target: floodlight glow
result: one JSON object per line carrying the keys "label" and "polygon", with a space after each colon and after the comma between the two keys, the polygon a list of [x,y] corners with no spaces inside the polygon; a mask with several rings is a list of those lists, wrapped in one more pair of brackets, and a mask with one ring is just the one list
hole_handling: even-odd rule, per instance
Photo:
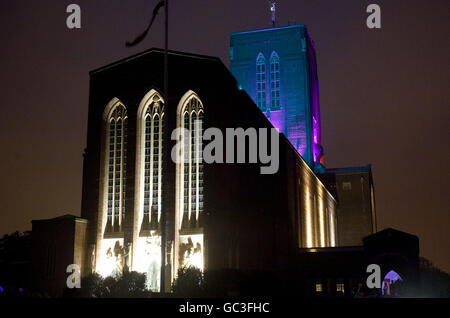
{"label": "floodlight glow", "polygon": [[305,199],[306,205],[306,232],[306,247],[310,248],[313,247],[312,238],[312,226],[311,207],[309,189],[310,188],[306,187],[306,195]]}
{"label": "floodlight glow", "polygon": [[160,236],[153,233],[149,236],[145,237],[139,237],[137,240],[137,245],[136,254],[133,265],[134,270],[141,273],[145,273],[147,278],[146,283],[148,289],[155,291],[159,291],[160,285],[161,254],[161,236]]}
{"label": "floodlight glow", "polygon": [[325,239],[325,223],[324,214],[323,203],[323,199],[319,197],[319,219],[320,231],[321,247],[325,247],[326,244]]}
{"label": "floodlight glow", "polygon": [[103,239],[101,243],[101,251],[99,260],[97,263],[96,272],[103,277],[111,276],[122,273],[123,267],[123,238],[118,238],[116,239]]}
{"label": "floodlight glow", "polygon": [[184,235],[180,236],[180,246],[179,255],[181,260],[180,265],[182,267],[188,267],[192,266],[197,268],[202,271],[204,270],[203,251],[203,234],[195,234],[193,235]]}
{"label": "floodlight glow", "polygon": [[331,247],[337,246],[336,245],[335,239],[335,235],[336,229],[334,220],[334,209],[333,211],[329,211],[330,225],[330,243]]}

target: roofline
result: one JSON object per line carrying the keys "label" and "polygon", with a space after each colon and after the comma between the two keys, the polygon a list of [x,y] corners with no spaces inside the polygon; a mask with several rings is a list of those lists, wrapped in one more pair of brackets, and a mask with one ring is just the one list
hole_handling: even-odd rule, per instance
{"label": "roofline", "polygon": [[309,166],[305,160],[300,154],[297,150],[291,143],[283,133],[279,133],[284,136],[285,140],[286,140],[289,147],[291,147],[295,153],[296,155],[307,169],[316,179],[323,188],[326,193],[332,198],[335,203],[337,203],[337,201],[332,194],[325,185],[319,177],[319,175],[315,173],[313,169]]}
{"label": "roofline", "polygon": [[87,219],[77,216],[69,214],[67,214],[65,215],[59,216],[54,218],[46,219],[41,219],[33,220],[31,221],[32,225],[33,223],[52,222],[64,220],[74,220],[77,222],[87,223],[88,221]]}
{"label": "roofline", "polygon": [[364,171],[365,172],[370,172],[371,170],[371,164],[366,164],[368,165],[362,166],[347,167],[335,168],[326,168],[324,173],[323,174],[329,173],[333,173],[358,172]]}
{"label": "roofline", "polygon": [[295,28],[307,28],[306,25],[302,24],[294,24],[296,25],[292,25],[280,27],[275,27],[260,29],[251,30],[247,31],[238,31],[230,33],[230,36],[242,34],[246,34],[260,32],[273,31],[282,29]]}
{"label": "roofline", "polygon": [[[306,167],[310,174],[312,174],[323,188],[325,192],[329,195],[334,202],[337,203],[337,201],[332,194],[327,188],[324,183],[320,180],[319,175],[314,172],[294,146],[292,144],[289,140],[284,133],[279,132],[279,136],[283,136],[282,137],[287,145],[295,154],[296,156],[302,164],[302,165]],[[255,107],[257,107],[256,105],[248,94],[245,90],[238,90],[238,94],[241,94],[241,96],[246,96],[252,102]],[[275,129],[275,128],[268,118],[261,112],[258,107],[258,110],[263,117],[266,122]]]}
{"label": "roofline", "polygon": [[[92,70],[88,73],[91,75],[98,73],[105,70],[133,60],[145,55],[152,53],[157,53],[164,54],[165,49],[157,48],[151,48],[141,52],[119,60]],[[221,61],[219,57],[203,55],[192,53],[182,52],[180,51],[168,50],[168,54],[170,55],[190,57],[191,58],[204,59],[216,61]]]}
{"label": "roofline", "polygon": [[376,237],[382,236],[387,233],[395,233],[403,235],[401,236],[412,238],[419,239],[418,235],[402,231],[394,228],[389,227],[382,230],[372,234],[363,237],[363,241],[368,240],[370,240]]}
{"label": "roofline", "polygon": [[343,246],[327,247],[323,247],[303,248],[299,248],[299,252],[303,254],[314,253],[328,253],[332,252],[336,253],[345,252],[360,252],[364,251],[364,247],[362,245],[360,246]]}

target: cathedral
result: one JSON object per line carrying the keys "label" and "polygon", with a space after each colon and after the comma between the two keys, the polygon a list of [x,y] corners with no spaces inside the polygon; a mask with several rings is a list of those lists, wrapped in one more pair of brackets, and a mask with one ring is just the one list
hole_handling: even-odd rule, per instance
{"label": "cathedral", "polygon": [[[297,248],[334,247],[337,239],[336,201],[312,170],[321,159],[320,153],[311,151],[312,146],[318,148],[319,125],[313,126],[313,120],[318,119],[318,109],[305,98],[299,99],[297,104],[284,107],[282,58],[285,52],[280,51],[277,62],[272,64],[274,85],[269,76],[256,79],[259,86],[264,78],[269,88],[272,84],[274,102],[264,97],[273,107],[260,105],[256,108],[252,97],[218,58],[169,51],[169,98],[166,102],[161,95],[163,84],[163,50],[151,49],[140,54],[90,72],[90,93],[88,142],[84,157],[84,173],[82,218],[88,220],[86,243],[86,269],[107,276],[127,269],[147,274],[149,289],[159,290],[162,265],[165,270],[166,289],[175,278],[179,267],[194,266],[202,270],[218,270],[224,268],[237,268],[245,270],[288,268]],[[197,160],[202,150],[202,132],[210,127],[224,131],[228,128],[275,128],[281,133],[288,131],[293,134],[280,135],[279,168],[274,175],[263,175],[256,163],[207,163]],[[163,130],[173,131],[177,128],[185,128],[188,134],[181,150],[184,162],[163,161],[163,147],[174,148],[176,140],[164,140]],[[248,67],[261,75],[263,71],[270,74],[270,61],[266,69],[258,53],[254,65]],[[163,193],[163,178],[167,178],[168,193]],[[311,68],[303,69],[299,67],[299,74],[311,72]],[[295,110],[302,112],[294,116],[283,115]],[[164,212],[166,217],[166,227],[160,220]],[[298,150],[308,155],[308,161],[304,160]],[[166,234],[166,245],[162,246],[162,234]],[[280,126],[275,126],[271,121],[274,117]],[[298,95],[308,95],[305,90],[300,90]],[[240,53],[237,45],[233,54]],[[316,131],[315,139],[310,131]],[[309,58],[305,50],[304,59]],[[169,113],[164,125],[163,119]]]}
{"label": "cathedral", "polygon": [[[230,69],[215,57],[172,51],[168,52],[168,99],[164,100],[164,49],[151,49],[90,72],[87,143],[84,155],[81,217],[67,216],[54,219],[33,221],[33,229],[43,246],[34,252],[33,268],[39,284],[64,279],[66,265],[73,263],[80,265],[82,276],[95,272],[105,277],[128,270],[145,273],[149,290],[168,292],[180,268],[194,266],[205,272],[229,269],[240,271],[308,272],[308,284],[317,290],[324,291],[321,281],[326,273],[313,273],[316,262],[330,266],[330,258],[346,265],[348,252],[362,265],[363,239],[376,232],[374,188],[370,166],[333,169],[325,168],[322,136],[316,54],[314,44],[304,24],[231,33],[230,38]],[[248,146],[251,138],[244,133],[251,128],[277,129],[279,138],[279,169],[273,174],[260,174],[260,164],[251,162],[233,164],[220,162],[206,163],[202,161],[203,133],[208,127],[224,131],[228,128],[242,128],[244,134],[233,136]],[[183,145],[180,150],[182,162],[175,162],[167,155],[179,141]],[[344,292],[344,278],[335,277],[331,280],[338,290]],[[175,136],[171,133],[178,128],[186,129],[185,136]],[[65,239],[60,239],[62,228],[67,229]],[[56,283],[50,287],[57,293]],[[320,260],[325,254],[329,261]]]}

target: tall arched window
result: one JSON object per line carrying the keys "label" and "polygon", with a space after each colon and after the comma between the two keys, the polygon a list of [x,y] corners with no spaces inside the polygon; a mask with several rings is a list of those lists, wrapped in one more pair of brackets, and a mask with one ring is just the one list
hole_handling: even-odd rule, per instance
{"label": "tall arched window", "polygon": [[165,103],[159,93],[152,88],[143,98],[138,108],[137,114],[136,131],[135,197],[133,226],[135,230],[133,234],[133,248],[132,269],[142,273],[146,273],[146,285],[148,289],[155,291],[160,289],[161,249],[161,228],[160,224],[162,201],[161,195],[162,179],[162,149],[163,143],[162,134]]}
{"label": "tall arched window", "polygon": [[265,59],[262,53],[259,53],[257,58],[256,65],[256,79],[257,105],[261,110],[265,110],[266,108],[266,64]]}
{"label": "tall arched window", "polygon": [[141,138],[143,138],[143,147],[141,155],[141,161],[143,164],[141,171],[143,178],[143,194],[142,207],[143,215],[142,222],[140,226],[140,236],[149,236],[150,231],[155,231],[160,229],[161,204],[162,151],[162,121],[164,113],[162,100],[159,95],[154,95],[143,111],[141,118],[142,122]]}
{"label": "tall arched window", "polygon": [[278,55],[275,51],[271,54],[270,63],[270,76],[271,106],[271,110],[276,110],[280,109],[280,60]]}
{"label": "tall arched window", "polygon": [[185,103],[181,110],[181,126],[186,132],[184,140],[181,182],[183,189],[183,196],[181,210],[181,229],[194,229],[202,226],[203,200],[203,168],[201,160],[202,142],[202,138],[203,106],[200,100],[193,94]]}
{"label": "tall arched window", "polygon": [[176,273],[178,268],[193,266],[203,270],[204,268],[204,250],[203,227],[204,217],[203,184],[202,145],[202,137],[203,133],[202,129],[204,118],[204,110],[203,105],[197,94],[192,91],[188,91],[181,99],[177,108],[177,126],[180,130],[178,136],[179,151],[176,158],[177,162],[176,169],[176,219],[174,252],[174,272]]}
{"label": "tall arched window", "polygon": [[122,232],[122,225],[125,218],[126,210],[126,182],[127,138],[127,112],[125,106],[118,101],[113,107],[107,119],[107,145],[106,162],[108,163],[107,186],[107,218],[105,231],[105,235],[110,235],[116,233]]}

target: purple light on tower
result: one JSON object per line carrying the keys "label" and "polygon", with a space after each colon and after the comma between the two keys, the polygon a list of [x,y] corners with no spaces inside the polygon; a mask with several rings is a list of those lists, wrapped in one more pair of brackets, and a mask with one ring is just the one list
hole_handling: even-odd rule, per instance
{"label": "purple light on tower", "polygon": [[[323,168],[321,137],[321,123],[316,56],[314,46],[305,25],[289,25],[289,26],[232,33],[230,37],[230,70],[240,84],[278,131],[284,135],[312,169],[318,171]],[[265,68],[260,69],[263,64]]]}
{"label": "purple light on tower", "polygon": [[280,134],[280,132],[284,132],[285,127],[284,122],[284,111],[282,110],[279,110],[275,111],[270,111],[270,114],[267,114],[266,112],[266,116],[274,127]]}
{"label": "purple light on tower", "polygon": [[319,162],[323,165],[323,150],[321,142],[321,122],[320,109],[319,92],[319,88],[316,64],[316,59],[314,47],[314,43],[308,33],[307,39],[308,37],[309,44],[312,50],[308,50],[309,60],[310,93],[310,102],[311,120],[312,130],[311,139],[313,160],[314,164]]}

